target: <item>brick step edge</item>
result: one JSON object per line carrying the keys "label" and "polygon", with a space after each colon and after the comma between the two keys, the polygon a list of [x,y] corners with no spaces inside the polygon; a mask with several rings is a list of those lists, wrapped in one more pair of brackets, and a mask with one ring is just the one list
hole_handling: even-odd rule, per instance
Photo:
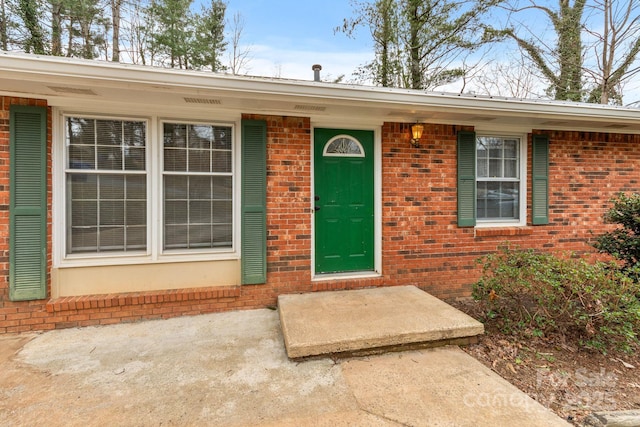
{"label": "brick step edge", "polygon": [[226,298],[238,298],[241,294],[240,286],[226,286],[222,287],[193,288],[140,292],[61,297],[49,300],[46,304],[46,312],[52,313],[88,309],[128,306],[136,306],[148,304],[154,304],[166,302],[172,302],[206,300]]}

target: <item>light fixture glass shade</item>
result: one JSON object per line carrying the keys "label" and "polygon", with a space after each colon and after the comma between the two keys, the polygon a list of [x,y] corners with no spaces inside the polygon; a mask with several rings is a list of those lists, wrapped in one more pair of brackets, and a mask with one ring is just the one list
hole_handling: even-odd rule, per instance
{"label": "light fixture glass shade", "polygon": [[418,145],[424,129],[424,125],[417,123],[411,126],[412,137],[410,143],[415,147],[419,146]]}
{"label": "light fixture glass shade", "polygon": [[425,127],[421,124],[417,123],[411,126],[412,134],[414,140],[418,140],[421,138],[424,128]]}

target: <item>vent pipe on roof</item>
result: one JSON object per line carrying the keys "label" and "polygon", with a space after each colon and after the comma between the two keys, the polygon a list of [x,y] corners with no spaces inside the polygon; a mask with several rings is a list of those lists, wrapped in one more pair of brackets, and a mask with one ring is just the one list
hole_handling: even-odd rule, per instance
{"label": "vent pipe on roof", "polygon": [[314,64],[312,67],[312,69],[314,72],[314,81],[319,82],[320,82],[320,71],[322,70],[322,66],[318,64]]}

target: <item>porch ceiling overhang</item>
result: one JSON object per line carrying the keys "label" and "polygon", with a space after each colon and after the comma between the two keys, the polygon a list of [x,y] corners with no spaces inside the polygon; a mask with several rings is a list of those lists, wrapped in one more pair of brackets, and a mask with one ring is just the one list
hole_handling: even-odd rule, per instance
{"label": "porch ceiling overhang", "polygon": [[623,133],[640,133],[640,109],[576,103],[500,98],[425,92],[412,90],[335,84],[320,82],[251,77],[157,68],[105,62],[19,54],[2,52],[0,56],[0,93],[46,99],[51,106],[73,107],[96,105],[121,105],[192,110],[223,110],[228,112],[301,116],[324,122],[348,120],[352,122],[377,123],[388,121],[471,125],[478,129],[507,130],[555,129]]}

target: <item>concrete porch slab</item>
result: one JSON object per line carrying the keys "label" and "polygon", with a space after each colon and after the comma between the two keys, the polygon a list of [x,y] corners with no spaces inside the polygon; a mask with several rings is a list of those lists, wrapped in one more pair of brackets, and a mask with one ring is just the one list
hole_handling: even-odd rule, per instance
{"label": "concrete porch slab", "polygon": [[278,307],[283,335],[288,356],[293,359],[313,356],[379,350],[396,347],[414,348],[418,346],[429,346],[429,343],[455,344],[466,338],[478,336],[484,332],[483,324],[414,286],[398,286],[368,289],[283,295],[278,296]]}

